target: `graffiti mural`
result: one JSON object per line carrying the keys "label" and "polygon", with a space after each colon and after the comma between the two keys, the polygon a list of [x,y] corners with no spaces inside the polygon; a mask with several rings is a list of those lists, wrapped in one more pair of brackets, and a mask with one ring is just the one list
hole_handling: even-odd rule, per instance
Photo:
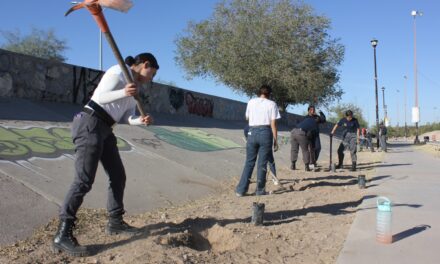
{"label": "graffiti mural", "polygon": [[[53,127],[49,128],[33,127],[24,129],[22,128],[7,128],[0,126],[0,160],[10,160],[8,161],[24,160],[32,157],[51,158],[56,158],[66,154],[74,154],[74,145],[73,145],[69,128]],[[131,149],[131,147],[127,142],[120,138],[118,138],[118,148],[122,151],[127,151]]]}
{"label": "graffiti mural", "polygon": [[147,146],[151,147],[155,149],[156,149],[162,146],[161,141],[158,139],[133,139],[134,142]]}
{"label": "graffiti mural", "polygon": [[184,102],[184,94],[182,90],[180,90],[170,89],[169,96],[169,101],[170,103],[173,107],[176,110],[180,109]]}
{"label": "graffiti mural", "polygon": [[[149,131],[154,133],[157,138],[167,143],[175,146],[182,149],[193,151],[201,152],[216,151],[237,148],[241,148],[241,146],[229,140],[213,135],[197,129],[180,128],[179,131],[174,131],[167,129],[159,127],[146,127],[145,129]],[[138,144],[143,142],[141,140],[137,140]],[[148,140],[147,143],[151,143]]]}
{"label": "graffiti mural", "polygon": [[[98,85],[101,78],[103,74],[103,72],[82,67],[78,67],[74,66],[73,69],[73,95],[72,102],[77,103],[86,104],[90,99],[94,91]],[[76,101],[81,98],[82,98],[81,103]],[[78,98],[80,94],[83,95],[79,98]],[[78,71],[79,68],[79,73]]]}
{"label": "graffiti mural", "polygon": [[213,116],[213,112],[214,106],[213,101],[210,99],[205,98],[201,98],[194,96],[191,92],[187,92],[185,95],[185,99],[188,110],[189,113],[205,117],[211,117]]}

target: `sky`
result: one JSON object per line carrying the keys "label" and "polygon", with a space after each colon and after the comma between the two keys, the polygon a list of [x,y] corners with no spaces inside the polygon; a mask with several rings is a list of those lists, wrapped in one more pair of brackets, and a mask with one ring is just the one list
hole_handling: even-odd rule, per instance
{"label": "sky", "polygon": [[[414,41],[414,19],[411,15],[412,10],[422,11],[424,16],[416,17],[417,41],[417,85],[419,94],[420,124],[440,121],[440,32],[440,1],[434,0],[304,0],[304,3],[311,5],[317,15],[324,15],[331,20],[330,35],[346,47],[343,64],[339,67],[340,80],[338,84],[344,91],[342,98],[333,104],[350,103],[358,105],[371,125],[375,124],[375,91],[373,49],[370,42],[373,38],[377,39],[377,63],[380,119],[383,119],[383,106],[382,87],[385,87],[385,100],[391,125],[403,125],[405,121],[405,89],[406,91],[406,123],[411,124],[411,109],[415,104]],[[199,22],[210,17],[218,0],[163,0],[159,1],[143,0],[133,0],[134,6],[127,14],[107,9],[105,13],[109,26],[123,56],[134,55],[147,51],[153,53],[159,61],[160,67],[156,79],[166,82],[170,82],[181,88],[246,102],[250,98],[235,93],[228,87],[209,79],[195,78],[188,80],[184,71],[175,62],[175,39],[184,33],[189,21]],[[22,1],[3,1],[0,6],[0,31],[18,30],[24,35],[30,32],[32,27],[40,29],[54,29],[57,36],[66,41],[69,48],[65,53],[67,63],[99,69],[99,30],[86,10],[77,11],[64,18],[64,14],[71,5],[69,0]],[[104,38],[103,49],[103,66],[104,70],[117,63]],[[300,105],[288,108],[290,112],[301,114],[305,112],[306,106]],[[0,36],[0,44],[5,41]],[[329,109],[322,109],[325,113]]]}

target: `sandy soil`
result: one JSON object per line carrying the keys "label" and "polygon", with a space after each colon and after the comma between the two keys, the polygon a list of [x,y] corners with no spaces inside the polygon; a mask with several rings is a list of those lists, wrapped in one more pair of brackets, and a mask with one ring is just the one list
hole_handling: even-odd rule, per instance
{"label": "sandy soil", "polygon": [[428,153],[438,158],[440,158],[440,144],[426,144],[422,145],[414,146],[417,150],[420,150]]}
{"label": "sandy soil", "polygon": [[[357,206],[361,203],[364,190],[358,188],[357,179],[358,174],[365,174],[368,181],[374,181],[374,167],[384,156],[380,153],[360,152],[359,157],[361,171],[349,173],[348,168],[334,173],[322,171],[317,172],[291,171],[287,168],[279,168],[279,177],[283,187],[276,186],[269,181],[266,188],[273,194],[257,197],[252,195],[239,198],[234,195],[234,188],[238,176],[215,194],[202,200],[192,201],[182,206],[166,208],[139,215],[126,216],[127,222],[143,229],[143,234],[135,237],[105,235],[104,230],[106,222],[105,210],[82,209],[78,216],[76,235],[81,244],[88,245],[94,254],[88,258],[73,258],[63,254],[56,254],[51,252],[51,241],[56,229],[57,223],[55,219],[40,228],[28,239],[0,248],[0,263],[183,263],[335,263],[355,214]],[[264,226],[256,226],[251,223],[252,207],[253,202],[265,203]],[[252,184],[250,190],[254,190],[256,185]]]}

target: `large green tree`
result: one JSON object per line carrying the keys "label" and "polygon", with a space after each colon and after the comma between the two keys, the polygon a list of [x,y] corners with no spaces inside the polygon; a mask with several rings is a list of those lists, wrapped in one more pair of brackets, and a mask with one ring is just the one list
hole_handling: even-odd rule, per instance
{"label": "large green tree", "polygon": [[338,85],[339,73],[337,68],[343,60],[344,48],[336,39],[331,38],[328,32],[330,28],[330,20],[323,16],[314,14],[312,7],[301,2],[294,2],[287,0],[224,0],[217,5],[211,18],[205,20],[198,23],[189,22],[186,33],[176,38],[176,62],[186,71],[188,79],[197,76],[211,78],[232,88],[237,92],[250,96],[254,95],[262,84],[270,84],[274,89],[273,98],[283,110],[289,105],[305,103],[318,103],[325,104],[341,97],[342,92]]}
{"label": "large green tree", "polygon": [[54,30],[51,29],[47,30],[42,30],[33,28],[28,35],[22,36],[18,30],[14,31],[1,31],[2,36],[6,40],[5,43],[1,45],[1,48],[7,50],[14,52],[30,55],[42,58],[60,61],[62,62],[67,59],[62,55],[67,48],[66,41],[59,39],[55,34]]}

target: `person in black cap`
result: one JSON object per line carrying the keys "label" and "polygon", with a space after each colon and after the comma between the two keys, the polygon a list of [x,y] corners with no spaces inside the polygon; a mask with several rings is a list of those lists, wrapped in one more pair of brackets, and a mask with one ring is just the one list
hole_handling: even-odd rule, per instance
{"label": "person in black cap", "polygon": [[127,224],[123,219],[124,209],[123,199],[126,180],[125,170],[117,148],[117,140],[113,132],[113,126],[117,123],[127,123],[131,125],[147,125],[152,123],[152,116],[135,116],[137,102],[133,96],[138,95],[138,90],[141,85],[152,81],[159,67],[156,58],[150,53],[143,53],[134,57],[127,57],[125,61],[135,83],[127,83],[119,65],[112,66],[103,76],[91,99],[79,114],[75,116],[72,125],[72,137],[75,148],[75,175],[74,180],[60,209],[59,217],[60,221],[58,229],[53,241],[52,247],[55,252],[64,252],[72,256],[79,257],[90,255],[89,249],[80,245],[73,235],[74,224],[77,219],[76,214],[86,194],[92,189],[99,161],[102,165],[109,179],[108,198],[107,207],[109,219],[106,229],[107,234],[116,234],[120,233],[131,234],[138,234],[140,230]]}
{"label": "person in black cap", "polygon": [[332,137],[338,127],[343,127],[344,129],[343,135],[343,139],[337,151],[338,155],[339,162],[336,168],[343,168],[344,150],[349,149],[350,151],[352,163],[351,171],[356,171],[357,157],[356,153],[357,151],[357,145],[359,142],[360,127],[357,119],[353,117],[353,113],[350,109],[345,112],[345,118],[343,118],[336,124],[331,132]]}
{"label": "person in black cap", "polygon": [[[311,142],[310,146],[312,146],[314,150],[314,162],[313,164],[316,168],[317,164],[317,160],[318,160],[321,149],[321,145],[319,133],[319,125],[318,126],[317,135],[314,142]],[[317,119],[315,118],[319,117],[319,122],[318,124],[321,124],[326,122],[326,117],[322,111],[319,111],[319,116],[316,114],[316,110],[314,105],[309,105],[308,110],[308,114],[304,117],[308,118]]]}

